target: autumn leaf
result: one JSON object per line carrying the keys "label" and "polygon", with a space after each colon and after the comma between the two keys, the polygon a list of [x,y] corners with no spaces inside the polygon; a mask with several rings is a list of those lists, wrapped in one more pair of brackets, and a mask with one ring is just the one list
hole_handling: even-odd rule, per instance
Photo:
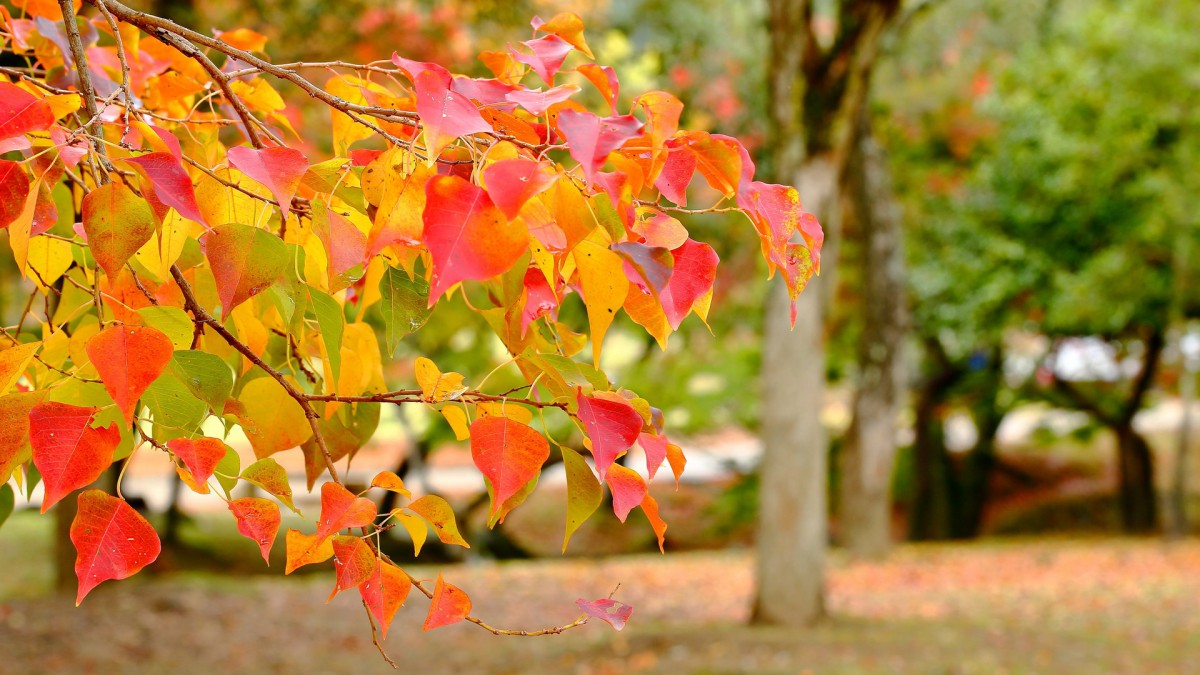
{"label": "autumn leaf", "polygon": [[0,142],[20,137],[29,132],[45,130],[54,123],[55,118],[48,104],[21,88],[6,82],[0,82]]}
{"label": "autumn leaf", "polygon": [[82,407],[56,402],[45,402],[34,405],[29,415],[33,463],[41,474],[45,492],[41,508],[42,514],[72,491],[93,483],[112,463],[115,449],[120,442],[121,434],[116,422],[102,429],[89,426],[100,409],[93,407]]}
{"label": "autumn leaf", "polygon": [[239,533],[255,542],[258,546],[265,562],[269,565],[269,555],[277,535],[281,520],[279,508],[275,503],[267,499],[252,497],[246,497],[228,501],[228,508],[235,516]]}
{"label": "autumn leaf", "polygon": [[330,559],[334,555],[331,538],[305,534],[290,528],[285,535],[286,551],[286,561],[285,574],[290,574],[297,569],[303,566],[320,563]]}
{"label": "autumn leaf", "polygon": [[382,635],[385,639],[390,625],[396,613],[404,603],[411,588],[411,583],[407,575],[399,568],[381,560],[374,574],[358,587],[363,599],[376,621],[380,624]]}
{"label": "autumn leaf", "polygon": [[576,601],[576,605],[587,615],[604,621],[620,632],[631,616],[633,608],[623,603],[607,598],[589,602],[581,598]]}
{"label": "autumn leaf", "polygon": [[620,256],[595,241],[595,234],[578,244],[572,254],[577,267],[579,282],[587,311],[592,340],[593,364],[599,369],[603,340],[618,311],[625,302],[630,284],[624,272],[624,263]]}
{"label": "autumn leaf", "polygon": [[354,528],[366,527],[374,521],[377,512],[375,504],[371,500],[356,496],[338,483],[329,482],[322,484],[321,495],[321,515],[318,523],[317,538],[327,537],[339,531]]}
{"label": "autumn leaf", "polygon": [[261,459],[302,444],[312,436],[313,431],[302,408],[277,381],[269,377],[261,377],[245,384],[239,397],[244,413],[240,421],[257,457]]}
{"label": "autumn leaf", "polygon": [[33,407],[42,401],[45,395],[44,390],[34,392],[20,392],[0,396],[0,483],[6,483],[17,466],[30,458],[30,421],[29,414]]}
{"label": "autumn leaf", "polygon": [[30,180],[19,163],[6,160],[0,160],[0,229],[6,228],[19,218],[24,210],[24,206],[30,191]]}
{"label": "autumn leaf", "polygon": [[273,459],[268,458],[258,460],[246,468],[241,474],[242,479],[256,486],[273,495],[291,509],[296,510],[292,498],[293,494],[286,470]]}
{"label": "autumn leaf", "polygon": [[41,345],[38,341],[24,344],[16,344],[0,353],[0,396],[7,394],[20,378],[27,368]]}
{"label": "autumn leaf", "polygon": [[177,438],[168,441],[167,446],[184,464],[197,484],[204,485],[213,474],[218,463],[224,458],[228,448],[220,439],[203,437],[196,439]]}
{"label": "autumn leaf", "polygon": [[593,181],[596,173],[605,163],[609,154],[621,147],[625,142],[639,135],[643,124],[632,115],[606,117],[602,118],[592,113],[572,110],[563,110],[558,117],[558,125],[568,144],[569,153],[582,167],[589,183]]}
{"label": "autumn leaf", "polygon": [[509,50],[515,60],[529,66],[549,86],[553,87],[555,76],[562,65],[566,57],[574,48],[571,43],[555,35],[551,34],[537,39],[525,41],[520,44],[528,49],[529,53],[518,50],[510,46]]}
{"label": "autumn leaf", "polygon": [[618,115],[617,104],[619,96],[620,86],[615,71],[612,67],[593,64],[582,64],[575,69],[593,84],[610,107],[612,115]]}
{"label": "autumn leaf", "polygon": [[492,128],[466,96],[451,90],[448,81],[437,72],[427,70],[415,76],[416,108],[424,128],[429,164],[450,144],[463,136],[490,132]]}
{"label": "autumn leaf", "polygon": [[115,277],[132,256],[154,236],[158,222],[149,204],[121,183],[110,183],[98,187],[84,196],[82,204],[82,221],[89,248],[98,263],[110,277]]}
{"label": "autumn leaf", "polygon": [[336,579],[335,587],[326,602],[330,601],[341,591],[356,588],[378,573],[379,561],[375,552],[362,538],[351,536],[335,536],[332,541]]}
{"label": "autumn leaf", "polygon": [[660,518],[657,501],[647,491],[640,505],[652,527],[657,539],[660,553],[665,553],[665,533],[667,529],[667,524]]}
{"label": "autumn leaf", "polygon": [[456,176],[438,176],[428,181],[426,208],[423,215],[425,243],[432,258],[432,271],[429,307],[433,306],[447,289],[463,280],[486,280],[508,270],[527,249],[528,233],[520,221],[509,221],[493,203],[484,190]]}
{"label": "autumn leaf", "polygon": [[421,328],[426,322],[431,314],[429,298],[430,294],[430,285],[421,277],[413,278],[404,270],[388,266],[379,281],[379,290],[381,298],[380,311],[384,320],[386,349],[388,356],[392,355],[403,338]]}
{"label": "autumn leaf", "polygon": [[124,501],[95,489],[82,492],[78,498],[78,510],[70,528],[70,538],[77,551],[75,571],[78,580],[77,607],[93,588],[104,581],[128,578],[156,560],[161,550],[159,539],[153,527],[135,510]]}
{"label": "autumn leaf", "polygon": [[631,510],[641,504],[647,493],[647,485],[640,475],[631,469],[618,464],[612,464],[604,479],[612,492],[614,512],[620,521],[624,523]]}
{"label": "autumn leaf", "polygon": [[436,583],[428,614],[423,626],[423,630],[427,631],[459,622],[469,616],[471,608],[471,601],[465,592],[455,586],[445,583],[441,574],[439,574]]}
{"label": "autumn leaf", "polygon": [[441,402],[458,398],[467,388],[464,383],[464,378],[462,374],[454,372],[443,373],[432,360],[422,356],[415,359],[414,364],[414,372],[415,378],[422,391],[422,396],[429,402]]}
{"label": "autumn leaf", "polygon": [[278,147],[259,149],[241,146],[227,149],[227,157],[231,165],[251,178],[267,187],[275,198],[282,210],[282,217],[285,222],[290,212],[292,200],[309,166],[307,159],[304,154],[297,150],[285,147]]}
{"label": "autumn leaf", "polygon": [[594,58],[592,51],[588,46],[584,34],[584,22],[577,14],[569,12],[563,12],[552,17],[549,21],[543,22],[536,17],[532,23],[535,30],[556,36],[567,42],[590,58]]}
{"label": "autumn leaf", "polygon": [[600,507],[603,496],[601,488],[591,468],[580,454],[569,448],[561,447],[567,482],[566,499],[567,503],[566,526],[562,551],[564,554],[572,534]]}
{"label": "autumn leaf", "polygon": [[154,152],[126,158],[122,161],[134,164],[149,181],[152,186],[153,197],[166,206],[174,208],[180,215],[195,222],[207,225],[197,202],[191,179],[181,165],[178,157],[169,152]]}
{"label": "autumn leaf", "polygon": [[87,355],[98,372],[106,390],[122,412],[127,422],[132,421],[138,400],[146,390],[159,376],[171,360],[174,349],[172,342],[164,333],[152,327],[113,324],[93,336],[87,343]]}
{"label": "autumn leaf", "polygon": [[377,474],[372,480],[370,486],[376,488],[387,490],[411,498],[411,493],[406,487],[402,479],[392,471],[384,471]]}
{"label": "autumn leaf", "polygon": [[554,105],[568,99],[575,93],[579,91],[578,87],[571,85],[562,85],[545,91],[541,90],[519,90],[511,92],[506,95],[506,100],[519,105],[534,116],[539,116],[545,113],[547,109]]}
{"label": "autumn leaf", "polygon": [[229,223],[218,227],[205,234],[201,240],[215,280],[224,318],[228,316],[237,306],[271,286],[285,272],[289,259],[287,247],[281,239],[267,231],[239,224]]}
{"label": "autumn leaf", "polygon": [[540,162],[523,158],[502,159],[489,165],[483,172],[484,182],[487,188],[487,192],[493,203],[510,219],[515,218],[529,199],[549,188],[556,179],[556,174],[549,170]]}
{"label": "autumn leaf", "polygon": [[628,404],[608,399],[585,396],[581,392],[576,395],[578,409],[578,417],[585,427],[592,446],[592,451],[601,480],[605,480],[608,470],[613,464],[617,457],[631,448],[643,426],[642,418],[633,407]]}
{"label": "autumn leaf", "polygon": [[501,506],[539,474],[542,466],[549,456],[549,444],[543,436],[527,425],[504,417],[480,417],[470,426],[471,450],[473,459],[476,466],[491,485],[495,493],[491,502],[490,514],[496,514]]}
{"label": "autumn leaf", "polygon": [[465,548],[470,548],[469,544],[464,540],[459,532],[453,509],[445,499],[436,495],[427,495],[409,504],[406,509],[424,518],[433,528],[439,539],[442,543],[461,546]]}
{"label": "autumn leaf", "polygon": [[677,329],[699,299],[711,291],[715,278],[719,258],[711,246],[690,239],[672,253],[674,262],[672,275],[667,285],[660,293],[660,298],[664,312],[673,330]]}

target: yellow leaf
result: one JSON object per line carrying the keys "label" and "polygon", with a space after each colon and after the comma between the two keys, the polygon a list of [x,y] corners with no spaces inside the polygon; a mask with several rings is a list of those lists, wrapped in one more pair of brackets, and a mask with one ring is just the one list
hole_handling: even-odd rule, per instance
{"label": "yellow leaf", "polygon": [[28,245],[28,256],[27,263],[28,275],[43,292],[47,292],[49,286],[59,279],[73,263],[72,250],[72,243],[60,239],[56,239],[45,236],[37,236],[30,239]]}
{"label": "yellow leaf", "polygon": [[527,407],[511,401],[484,401],[477,404],[477,409],[480,415],[486,417],[504,417],[527,425],[531,423],[533,415],[531,410]]}
{"label": "yellow leaf", "polygon": [[134,259],[152,276],[159,282],[165,282],[170,276],[170,268],[178,259],[190,234],[200,234],[192,231],[193,222],[179,215],[175,210],[171,208],[159,229],[158,233],[154,236],[134,254]]}
{"label": "yellow leaf", "polygon": [[278,452],[299,446],[312,436],[312,430],[302,408],[295,400],[291,398],[279,383],[270,377],[261,377],[246,384],[238,398],[244,410],[244,417],[240,422],[258,458],[264,458]]}
{"label": "yellow leaf", "polygon": [[6,395],[28,367],[41,343],[37,342],[17,345],[0,352],[0,396]]}
{"label": "yellow leaf", "polygon": [[450,425],[455,435],[456,440],[462,441],[470,438],[469,427],[465,411],[459,405],[450,405],[443,407],[440,411]]}
{"label": "yellow leaf", "polygon": [[432,402],[451,400],[461,395],[467,388],[463,382],[464,376],[456,372],[442,373],[431,360],[425,357],[418,357],[414,363],[415,376],[425,399]]}
{"label": "yellow leaf", "polygon": [[594,365],[599,368],[603,339],[617,312],[625,302],[630,285],[625,275],[621,258],[596,240],[602,239],[598,230],[581,242],[572,253],[587,310],[593,348]]}

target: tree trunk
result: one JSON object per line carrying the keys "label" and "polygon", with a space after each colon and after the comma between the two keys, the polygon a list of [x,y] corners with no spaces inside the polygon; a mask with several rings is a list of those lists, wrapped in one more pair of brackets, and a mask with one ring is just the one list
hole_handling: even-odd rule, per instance
{"label": "tree trunk", "polygon": [[1187,509],[1187,477],[1189,469],[1189,457],[1192,441],[1192,407],[1195,400],[1195,380],[1196,374],[1186,358],[1181,356],[1183,363],[1180,393],[1182,408],[1180,427],[1178,432],[1174,466],[1167,506],[1168,517],[1167,530],[1169,537],[1180,538],[1186,536],[1190,530]]}
{"label": "tree trunk", "polygon": [[[768,300],[765,316],[762,436],[765,450],[760,468],[760,509],[758,530],[757,589],[753,617],[756,622],[792,625],[810,623],[825,613],[824,572],[827,542],[827,517],[828,443],[820,418],[825,388],[823,300],[828,271],[812,281],[798,301],[796,327],[789,331],[789,299],[782,285],[774,285]],[[836,188],[836,174],[828,161],[809,162],[800,176],[803,203],[809,208],[819,204],[831,204]],[[824,222],[828,235],[829,217]]]}
{"label": "tree trunk", "polygon": [[845,218],[853,220],[862,244],[861,264],[863,325],[858,347],[859,374],[853,408],[853,419],[841,454],[840,531],[845,546],[856,556],[872,558],[883,556],[892,546],[892,478],[895,464],[897,419],[904,387],[905,365],[902,357],[907,318],[900,210],[893,197],[890,173],[885,155],[872,136],[868,111],[864,107],[859,114],[858,142],[847,171],[848,196]]}
{"label": "tree trunk", "polygon": [[1133,428],[1132,423],[1114,430],[1117,436],[1120,486],[1119,492],[1120,510],[1124,531],[1134,534],[1146,534],[1154,531],[1158,526],[1157,499],[1155,491],[1152,452],[1146,440]]}
{"label": "tree trunk", "polygon": [[933,362],[933,371],[927,375],[917,394],[914,413],[913,474],[913,493],[908,515],[908,539],[914,541],[925,541],[945,538],[949,531],[949,507],[946,488],[949,470],[941,421],[938,416],[938,410],[946,400],[949,389],[962,377],[963,371],[952,364],[936,339],[926,338],[925,343],[928,358]]}

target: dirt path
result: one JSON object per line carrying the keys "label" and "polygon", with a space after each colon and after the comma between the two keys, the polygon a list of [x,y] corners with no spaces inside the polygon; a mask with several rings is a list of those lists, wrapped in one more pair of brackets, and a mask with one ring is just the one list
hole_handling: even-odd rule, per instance
{"label": "dirt path", "polygon": [[[837,619],[807,631],[744,628],[751,585],[751,558],[740,552],[462,566],[445,569],[447,579],[471,593],[477,614],[500,626],[530,628],[572,620],[576,597],[603,597],[620,581],[618,597],[636,607],[632,623],[620,634],[603,625],[589,625],[563,636],[533,639],[496,637],[466,624],[422,634],[425,600],[413,596],[395,622],[386,647],[403,669],[425,673],[832,672],[992,673],[1001,672],[1096,673],[1190,673],[1200,671],[1200,541],[1170,546],[1148,541],[1046,541],[904,548],[885,564],[834,564],[830,584],[830,605]],[[77,610],[68,598],[56,597],[0,603],[0,673],[392,673],[374,652],[361,607],[351,592],[324,606],[332,575],[293,579],[178,576],[104,584]]]}

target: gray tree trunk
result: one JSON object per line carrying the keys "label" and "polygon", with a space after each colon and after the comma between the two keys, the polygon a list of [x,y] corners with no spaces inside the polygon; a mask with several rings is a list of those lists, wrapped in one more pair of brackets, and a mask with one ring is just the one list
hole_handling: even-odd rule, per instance
{"label": "gray tree trunk", "polygon": [[892,509],[891,488],[896,452],[897,419],[905,386],[904,339],[908,323],[900,209],[894,199],[887,158],[871,134],[869,115],[864,108],[860,117],[858,142],[847,171],[846,220],[853,219],[861,243],[862,331],[858,347],[859,373],[853,407],[853,418],[841,452],[839,530],[843,544],[856,556],[874,558],[884,555],[892,547]]}
{"label": "gray tree trunk", "polygon": [[[782,284],[774,284],[767,302],[763,351],[764,367],[762,434],[765,452],[760,467],[760,508],[758,529],[757,590],[753,614],[755,622],[791,625],[809,624],[825,614],[824,572],[827,543],[827,511],[828,441],[820,420],[825,388],[824,311],[828,289],[832,289],[832,257],[827,247],[821,276],[813,279],[798,301],[795,329],[789,330],[789,299]],[[827,214],[822,221],[828,238],[836,223],[837,174],[831,162],[817,159],[806,162],[797,178],[804,208]]]}

